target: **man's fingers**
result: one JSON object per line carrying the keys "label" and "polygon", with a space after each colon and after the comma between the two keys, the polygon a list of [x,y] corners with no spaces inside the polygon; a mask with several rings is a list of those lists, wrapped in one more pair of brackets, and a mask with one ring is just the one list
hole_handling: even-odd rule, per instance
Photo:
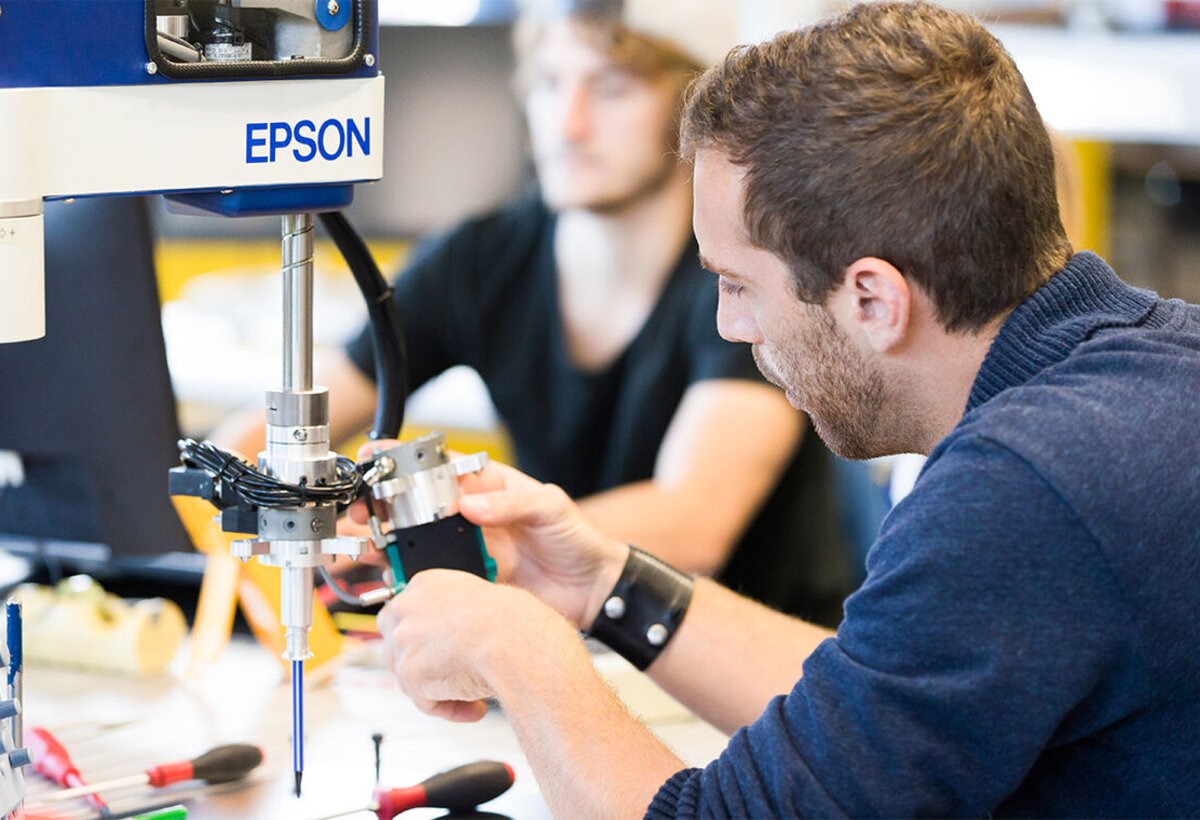
{"label": "man's fingers", "polygon": [[427,713],[454,722],[476,722],[482,719],[487,713],[487,705],[483,700],[477,701],[442,701],[434,702],[432,708],[423,710]]}
{"label": "man's fingers", "polygon": [[549,524],[563,517],[569,508],[570,501],[561,489],[552,485],[541,485],[534,489],[522,490],[507,490],[463,496],[460,500],[460,511],[471,522],[481,526],[503,526],[515,524],[534,526]]}
{"label": "man's fingers", "polygon": [[396,439],[380,439],[365,443],[357,450],[357,461],[362,462],[372,459],[380,451],[392,448],[401,442]]}
{"label": "man's fingers", "polygon": [[530,490],[539,487],[541,483],[507,464],[492,461],[488,463],[479,473],[467,473],[459,478],[460,489],[465,493],[477,493],[504,490]]}
{"label": "man's fingers", "polygon": [[446,700],[435,700],[410,692],[409,696],[418,709],[427,714],[454,722],[475,722],[481,720],[486,714],[488,710],[487,704],[482,700],[468,701]]}
{"label": "man's fingers", "polygon": [[363,525],[367,524],[368,518],[368,513],[365,501],[359,500],[350,505],[347,511],[350,519],[355,522]]}

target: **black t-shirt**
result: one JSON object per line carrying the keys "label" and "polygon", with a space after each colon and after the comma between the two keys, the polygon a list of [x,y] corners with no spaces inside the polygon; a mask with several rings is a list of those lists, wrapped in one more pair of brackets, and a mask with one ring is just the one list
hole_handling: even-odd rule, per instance
{"label": "black t-shirt", "polygon": [[[452,366],[467,365],[479,372],[512,438],[518,466],[537,479],[560,485],[571,496],[580,497],[652,477],[659,446],[687,387],[714,377],[762,381],[747,345],[730,344],[719,337],[715,322],[717,295],[712,277],[699,266],[694,239],[680,258],[650,316],[622,354],[602,372],[581,372],[570,360],[563,333],[553,249],[555,217],[535,199],[465,223],[417,249],[410,264],[394,282],[394,297],[407,345],[410,389],[414,389]],[[786,611],[832,625],[840,620],[842,599],[851,591],[848,555],[838,531],[831,453],[810,433],[718,578],[730,587]],[[353,362],[373,379],[373,344],[365,331],[346,348]],[[741,431],[732,428],[721,435],[737,436]]]}

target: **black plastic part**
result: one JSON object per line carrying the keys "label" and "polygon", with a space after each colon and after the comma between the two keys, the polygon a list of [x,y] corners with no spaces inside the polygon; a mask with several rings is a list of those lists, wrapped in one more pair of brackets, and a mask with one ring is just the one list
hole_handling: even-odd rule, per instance
{"label": "black plastic part", "polygon": [[371,29],[370,21],[374,19],[375,0],[351,0],[355,3],[354,44],[350,54],[343,58],[331,59],[275,60],[258,60],[223,62],[210,61],[194,63],[177,62],[163,56],[158,46],[157,13],[156,3],[152,0],[145,3],[145,43],[148,56],[162,75],[173,79],[188,80],[224,79],[258,77],[287,77],[349,74],[360,67],[368,45],[367,36]]}
{"label": "black plastic part", "polygon": [[420,785],[424,787],[427,806],[445,808],[454,811],[465,811],[498,797],[513,785],[513,772],[506,764],[495,761],[479,761],[434,775]]}
{"label": "black plastic part", "polygon": [[223,532],[253,535],[258,535],[258,513],[256,509],[239,505],[221,508],[221,527]]}
{"label": "black plastic part", "polygon": [[263,762],[263,752],[259,747],[248,744],[229,744],[214,749],[192,760],[194,777],[212,784],[229,782],[243,778]]}
{"label": "black plastic part", "polygon": [[397,547],[406,579],[410,579],[420,571],[437,568],[461,570],[489,580],[494,577],[493,567],[489,566],[484,554],[479,528],[458,514],[433,522],[397,531],[393,534],[393,540]]}
{"label": "black plastic part", "polygon": [[319,215],[321,223],[345,259],[367,304],[375,357],[375,377],[378,393],[374,423],[370,439],[397,438],[402,425],[407,392],[407,359],[402,328],[392,297],[391,287],[381,273],[366,244],[341,212],[327,212]]}
{"label": "black plastic part", "polygon": [[168,476],[168,491],[170,496],[182,496],[195,497],[212,502],[216,495],[216,483],[211,474],[202,469],[181,466],[170,468]]}
{"label": "black plastic part", "polygon": [[258,508],[246,504],[219,479],[215,478],[208,470],[197,467],[180,466],[170,469],[168,475],[168,495],[195,497],[205,500],[217,507],[220,512],[222,531],[229,533],[238,533],[254,535],[258,533]]}

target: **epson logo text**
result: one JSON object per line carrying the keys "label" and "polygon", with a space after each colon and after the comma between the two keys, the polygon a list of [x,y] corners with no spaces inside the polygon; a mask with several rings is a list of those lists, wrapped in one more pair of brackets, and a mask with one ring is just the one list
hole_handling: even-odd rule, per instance
{"label": "epson logo text", "polygon": [[361,124],[353,119],[342,120],[329,119],[318,125],[307,119],[292,124],[287,122],[256,122],[246,124],[246,163],[273,163],[281,156],[286,157],[290,149],[291,157],[300,162],[310,162],[318,157],[329,162],[343,157],[354,157],[356,150],[365,156],[370,156],[370,117],[364,117]]}

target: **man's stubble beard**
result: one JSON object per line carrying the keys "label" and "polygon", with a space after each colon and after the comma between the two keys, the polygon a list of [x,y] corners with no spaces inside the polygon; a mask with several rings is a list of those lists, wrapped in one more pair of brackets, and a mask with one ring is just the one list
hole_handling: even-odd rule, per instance
{"label": "man's stubble beard", "polygon": [[627,211],[646,199],[658,194],[669,184],[677,170],[677,162],[664,160],[655,172],[647,175],[631,190],[621,194],[582,203],[580,208],[601,216],[615,216]]}
{"label": "man's stubble beard", "polygon": [[756,362],[766,378],[791,393],[809,416],[816,432],[832,452],[849,459],[866,459],[897,452],[883,421],[887,404],[883,377],[878,368],[855,347],[824,308],[802,304],[803,312],[809,314],[796,323],[796,328],[783,344],[773,344],[770,356],[756,345],[753,350]]}

